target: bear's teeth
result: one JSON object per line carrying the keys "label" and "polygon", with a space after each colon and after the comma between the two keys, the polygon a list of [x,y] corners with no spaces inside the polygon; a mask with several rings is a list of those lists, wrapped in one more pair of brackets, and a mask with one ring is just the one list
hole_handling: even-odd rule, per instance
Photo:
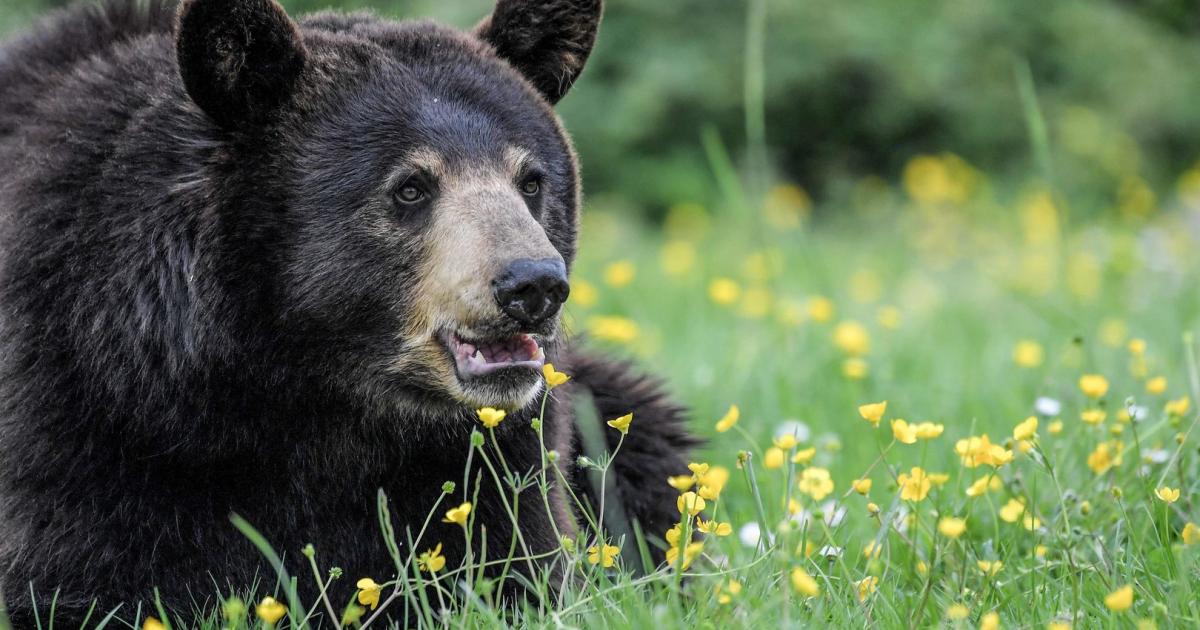
{"label": "bear's teeth", "polygon": [[476,351],[471,360],[482,364],[486,364],[487,362],[483,355],[481,351],[477,350]]}
{"label": "bear's teeth", "polygon": [[533,361],[545,361],[545,356],[544,351],[540,345],[537,348],[537,349],[532,358]]}

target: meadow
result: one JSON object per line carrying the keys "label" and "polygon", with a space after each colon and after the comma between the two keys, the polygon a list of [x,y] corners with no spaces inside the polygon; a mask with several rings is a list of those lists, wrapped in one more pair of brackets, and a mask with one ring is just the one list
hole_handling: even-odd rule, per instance
{"label": "meadow", "polygon": [[[700,169],[646,201],[624,197],[615,177],[589,190],[566,321],[591,348],[630,359],[667,383],[707,443],[694,454],[693,475],[655,481],[679,490],[677,529],[635,536],[595,522],[548,559],[568,577],[528,584],[540,600],[513,608],[496,607],[496,582],[482,577],[480,559],[449,567],[423,532],[390,532],[383,501],[381,519],[402,577],[349,575],[321,563],[321,550],[275,550],[246,523],[237,523],[272,562],[302,554],[312,573],[265,580],[255,592],[221,593],[222,606],[206,611],[96,610],[93,628],[207,628],[391,627],[398,618],[423,627],[674,628],[762,627],[1139,628],[1200,627],[1200,345],[1200,165],[1171,171],[1148,159],[1133,137],[1087,106],[1043,106],[1026,66],[1004,64],[1004,81],[1019,105],[1004,123],[1019,128],[1026,158],[997,176],[954,152],[956,142],[889,155],[900,167],[882,175],[843,173],[818,196],[771,162],[775,125],[765,122],[761,19],[752,10],[747,25],[743,148],[728,148],[714,127],[688,137],[688,148],[704,158]],[[466,537],[477,527],[461,486],[449,487],[428,520],[460,523]],[[488,459],[500,487],[543,487],[554,480],[555,453],[546,452],[547,467],[528,476]],[[299,601],[292,580],[357,584],[353,601]],[[648,213],[641,207],[698,178],[706,187]],[[667,540],[670,566],[646,567],[638,548]],[[489,459],[487,424],[505,420],[482,409],[476,454]],[[637,416],[611,419],[607,431],[639,431]],[[583,463],[602,476],[611,459],[597,455]],[[501,561],[527,563],[517,544]],[[1063,164],[1088,164],[1082,178]],[[549,371],[551,385],[571,375]]]}

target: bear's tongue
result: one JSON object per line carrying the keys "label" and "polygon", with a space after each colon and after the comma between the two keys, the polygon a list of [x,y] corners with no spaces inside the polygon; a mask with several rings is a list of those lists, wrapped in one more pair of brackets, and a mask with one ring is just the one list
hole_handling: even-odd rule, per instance
{"label": "bear's tongue", "polygon": [[541,368],[545,359],[543,351],[531,335],[523,334],[508,338],[482,341],[466,341],[452,333],[447,341],[451,351],[455,358],[459,374],[464,377],[483,375],[507,367],[528,367],[535,370]]}

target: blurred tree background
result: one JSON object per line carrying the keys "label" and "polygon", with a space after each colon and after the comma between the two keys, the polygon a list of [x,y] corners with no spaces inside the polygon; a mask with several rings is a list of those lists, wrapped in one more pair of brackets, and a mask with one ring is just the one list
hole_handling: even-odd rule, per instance
{"label": "blurred tree background", "polygon": [[[581,82],[559,107],[583,157],[586,187],[591,198],[655,219],[676,203],[709,201],[719,194],[701,136],[713,129],[737,162],[769,170],[770,181],[794,183],[833,210],[877,176],[888,182],[899,178],[914,155],[950,153],[999,182],[1012,175],[1041,172],[1069,197],[1087,202],[1085,212],[1151,213],[1200,154],[1200,28],[1200,5],[1191,0],[864,0],[857,2],[765,0],[765,38],[748,42],[749,0],[610,0],[599,44]],[[348,0],[335,4],[344,9],[368,8],[391,17],[432,17],[465,28],[489,11],[490,0]],[[766,160],[746,161],[745,57],[757,47],[765,52],[764,96]],[[0,10],[0,33],[12,34],[61,1],[57,0],[4,0]],[[1029,99],[1022,100],[1022,75],[1038,102],[1052,150],[1047,163],[1039,164],[1031,143]],[[293,15],[327,7],[331,0],[284,0]]]}

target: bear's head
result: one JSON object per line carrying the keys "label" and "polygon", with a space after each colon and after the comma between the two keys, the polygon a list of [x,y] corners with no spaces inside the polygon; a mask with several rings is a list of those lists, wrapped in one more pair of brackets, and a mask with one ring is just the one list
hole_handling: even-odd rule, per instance
{"label": "bear's head", "polygon": [[281,346],[304,349],[288,357],[314,377],[379,403],[442,410],[447,406],[518,408],[531,402],[541,389],[540,370],[561,337],[559,311],[569,292],[567,273],[574,255],[580,194],[574,150],[552,109],[580,73],[593,45],[601,14],[601,0],[499,0],[493,14],[467,33],[425,22],[389,22],[364,14],[318,14],[294,23],[274,0],[187,0],[180,8],[175,47],[183,88],[221,141],[209,167],[230,189],[213,191],[225,246],[246,263],[229,273],[246,289],[247,309]]}

